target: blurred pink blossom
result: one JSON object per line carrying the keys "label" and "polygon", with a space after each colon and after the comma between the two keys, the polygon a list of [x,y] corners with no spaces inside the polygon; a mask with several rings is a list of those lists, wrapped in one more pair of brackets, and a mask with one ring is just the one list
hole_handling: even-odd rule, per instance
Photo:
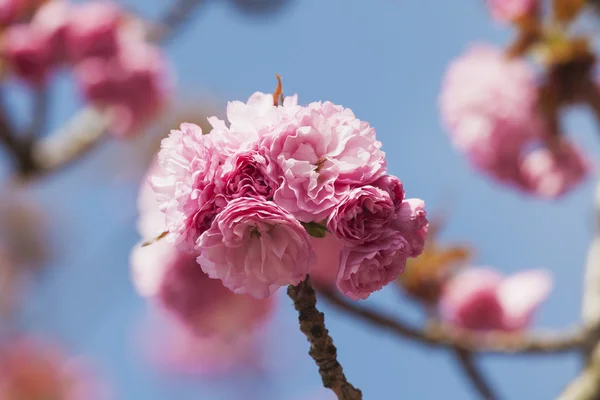
{"label": "blurred pink blossom", "polygon": [[107,111],[112,119],[111,130],[117,137],[125,137],[135,134],[143,124],[156,115],[164,104],[171,87],[166,63],[160,50],[153,46],[142,42],[132,41],[124,41],[121,45],[117,55],[109,58],[95,57],[88,58],[80,62],[75,69],[77,79],[85,98],[93,104]]}
{"label": "blurred pink blossom", "polygon": [[498,272],[489,268],[474,268],[461,271],[446,284],[440,302],[440,315],[447,322],[464,329],[480,331],[515,331],[525,329],[530,324],[533,314],[548,295],[551,289],[552,281],[548,273],[543,270],[533,270],[517,273],[508,277],[504,277]]}
{"label": "blurred pink blossom", "polygon": [[67,53],[71,62],[75,63],[91,57],[98,57],[104,59],[112,58],[120,51],[118,42],[119,28],[123,18],[123,12],[117,4],[111,1],[98,0],[70,6],[69,15],[69,21],[66,36]]}
{"label": "blurred pink blossom", "polygon": [[58,348],[42,340],[31,338],[21,337],[17,339],[5,339],[0,345],[0,398],[8,400],[19,399],[34,400],[39,399],[74,400],[106,400],[112,398],[107,388],[94,381],[87,364],[78,359],[66,358]]}
{"label": "blurred pink blossom", "polygon": [[52,57],[49,36],[42,31],[31,25],[27,24],[10,25],[3,33],[2,42],[2,55],[12,70],[17,76],[30,83],[36,85],[42,84],[47,76],[50,69],[50,64]]}
{"label": "blurred pink blossom", "polygon": [[539,7],[540,0],[486,0],[492,16],[498,21],[503,22],[510,22],[515,21],[529,14]]}
{"label": "blurred pink blossom", "polygon": [[316,256],[316,263],[311,269],[310,276],[317,284],[327,286],[335,286],[340,263],[340,259],[343,242],[331,233],[327,232],[324,238],[320,238],[310,237],[311,246]]}
{"label": "blurred pink blossom", "polygon": [[463,152],[474,166],[500,180],[519,184],[518,165],[519,158],[525,144],[532,139],[540,138],[545,134],[543,122],[537,109],[537,92],[534,72],[526,62],[518,59],[510,60],[504,56],[500,50],[489,45],[476,45],[452,62],[448,68],[443,81],[440,103],[442,118],[450,133],[451,141],[457,149]]}
{"label": "blurred pink blossom", "polygon": [[198,336],[184,326],[163,316],[154,315],[143,328],[142,348],[146,356],[157,366],[166,373],[173,374],[180,374],[205,377],[212,377],[224,374],[229,374],[241,369],[263,369],[263,344],[260,339],[261,333],[243,334],[228,337],[219,335],[207,336]]}
{"label": "blurred pink blossom", "polygon": [[586,177],[590,170],[590,165],[581,150],[568,142],[564,142],[562,147],[554,152],[544,147],[534,150],[525,156],[521,165],[521,172],[523,176],[527,190],[541,197],[554,198],[561,196],[580,183]]}
{"label": "blurred pink blossom", "polygon": [[[135,246],[130,257],[133,282],[138,292],[143,296],[152,298],[162,307],[177,318],[191,330],[200,335],[216,334],[230,336],[253,329],[265,322],[272,312],[275,300],[271,298],[263,299],[256,299],[250,296],[235,294],[224,286],[221,280],[208,278],[196,261],[196,255],[179,251],[172,244],[164,239],[145,247]],[[140,216],[137,226],[143,237],[152,238],[164,230],[164,215],[159,210],[148,181],[144,179],[142,183],[138,201]],[[148,173],[156,171],[157,165],[153,164]]]}

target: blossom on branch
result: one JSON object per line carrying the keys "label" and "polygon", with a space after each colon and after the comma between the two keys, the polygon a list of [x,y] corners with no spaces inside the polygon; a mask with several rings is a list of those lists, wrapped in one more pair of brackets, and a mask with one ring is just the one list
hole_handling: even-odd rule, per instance
{"label": "blossom on branch", "polygon": [[[316,283],[327,285],[335,282],[340,290],[353,299],[364,298],[391,282],[403,271],[407,257],[417,257],[423,249],[428,223],[423,201],[416,199],[405,200],[403,184],[397,177],[386,175],[386,159],[373,128],[366,122],[358,120],[350,109],[327,102],[312,103],[306,106],[299,106],[296,96],[286,97],[281,103],[272,101],[274,96],[256,92],[245,102],[229,102],[227,109],[228,124],[216,118],[208,118],[213,128],[209,133],[192,124],[183,124],[162,142],[158,158],[160,168],[149,175],[160,209],[164,214],[168,241],[182,250],[198,255],[197,261],[211,278],[218,278],[235,293],[246,293],[259,298],[269,297],[281,286],[298,284],[313,271]],[[316,258],[312,246],[319,249]]]}
{"label": "blossom on branch", "polygon": [[460,328],[477,331],[516,331],[526,329],[531,321],[533,314],[549,294],[552,284],[550,275],[545,270],[533,270],[520,272],[508,277],[504,277],[498,272],[489,268],[474,268],[461,271],[445,284],[440,302],[440,314],[443,320]]}

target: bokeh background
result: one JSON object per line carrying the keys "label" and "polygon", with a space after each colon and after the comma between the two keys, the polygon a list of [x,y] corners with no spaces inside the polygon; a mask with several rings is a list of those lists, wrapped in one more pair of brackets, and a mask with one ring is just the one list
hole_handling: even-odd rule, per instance
{"label": "bokeh background", "polygon": [[[429,210],[443,212],[448,218],[441,239],[470,243],[476,250],[476,264],[493,266],[508,273],[526,268],[547,267],[555,278],[554,292],[537,315],[535,326],[554,330],[578,323],[585,256],[594,224],[592,216],[593,179],[566,197],[552,202],[524,197],[473,172],[459,154],[454,152],[439,121],[437,101],[442,77],[447,64],[474,40],[505,44],[512,34],[491,21],[481,0],[423,2],[403,0],[289,0],[278,12],[252,16],[241,13],[229,1],[206,1],[179,35],[165,47],[177,80],[176,103],[192,118],[224,110],[227,100],[245,100],[255,91],[272,92],[277,72],[283,77],[285,94],[298,93],[301,104],[325,99],[351,108],[358,117],[374,125],[386,151],[390,172],[401,178],[409,195],[426,199]],[[85,356],[121,400],[201,399],[212,400],[298,400],[321,394],[319,378],[312,360],[306,355],[309,346],[297,328],[296,315],[282,290],[275,319],[268,328],[267,367],[260,371],[242,372],[218,379],[164,375],[143,358],[139,338],[151,334],[143,325],[148,309],[145,301],[134,292],[129,273],[129,252],[139,238],[135,228],[137,193],[151,146],[141,139],[125,143],[109,142],[78,163],[60,173],[21,189],[18,194],[46,212],[40,223],[48,229],[47,242],[52,254],[44,271],[29,288],[19,324],[30,331],[57,340],[73,353]],[[476,399],[450,353],[402,340],[321,305],[349,380],[363,390],[366,399]],[[574,356],[488,356],[480,361],[504,399],[553,399],[576,373],[580,361]],[[80,107],[73,84],[66,77],[55,82],[51,127],[57,128]],[[423,320],[422,312],[392,285],[371,297],[368,302],[416,321]],[[567,122],[573,137],[597,156],[600,132],[586,115],[575,110]],[[124,1],[124,5],[152,17],[172,2],[165,0]],[[13,89],[8,98],[12,112],[23,116],[27,109],[26,94]],[[179,123],[178,114],[151,128],[153,134]],[[16,195],[16,187],[0,187],[5,195]],[[4,154],[0,152],[3,170],[7,171]]]}

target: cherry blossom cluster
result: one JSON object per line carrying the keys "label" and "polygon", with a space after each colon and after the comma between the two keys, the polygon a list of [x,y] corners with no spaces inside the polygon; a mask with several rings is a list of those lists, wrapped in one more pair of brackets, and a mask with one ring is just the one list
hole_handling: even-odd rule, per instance
{"label": "cherry blossom cluster", "polygon": [[0,11],[1,23],[3,27],[1,54],[10,71],[19,78],[35,87],[45,84],[58,67],[72,68],[78,85],[86,101],[108,113],[112,122],[110,131],[119,137],[133,134],[145,120],[157,112],[163,103],[170,86],[166,65],[160,50],[146,42],[144,30],[138,22],[126,14],[117,4],[104,0],[91,1],[80,4],[71,4],[62,0],[45,1],[42,6],[31,0],[13,0],[3,2]]}
{"label": "cherry blossom cluster", "polygon": [[545,270],[532,270],[520,272],[506,278],[490,267],[480,267],[461,271],[448,280],[444,285],[439,305],[439,311],[441,319],[450,324],[463,329],[477,331],[502,331],[507,332],[520,331],[527,328],[530,324],[534,313],[549,294],[552,284],[551,276]]}
{"label": "cherry blossom cluster", "polygon": [[450,132],[451,140],[456,148],[465,153],[472,165],[499,181],[538,196],[552,198],[562,195],[582,181],[589,171],[589,163],[576,145],[564,138],[559,149],[551,149],[542,145],[551,135],[548,125],[540,110],[536,78],[533,68],[524,60],[507,58],[500,50],[488,45],[476,45],[449,65],[444,81],[440,102],[443,119]]}
{"label": "cherry blossom cluster", "polygon": [[419,255],[424,247],[428,224],[423,200],[405,198],[403,186],[399,179],[386,173],[386,159],[373,127],[355,117],[351,110],[328,102],[317,102],[304,106],[298,105],[297,96],[286,97],[279,105],[272,95],[256,92],[246,103],[235,101],[227,104],[228,123],[215,117],[209,118],[213,130],[205,133],[196,125],[184,123],[163,140],[158,157],[159,171],[151,175],[149,180],[164,218],[168,241],[181,250],[197,256],[197,264],[211,278],[220,279],[225,287],[236,293],[266,299],[282,286],[299,284],[309,274],[320,274],[318,261],[312,245],[332,234],[342,245],[330,249],[329,259],[335,260],[335,283],[344,294],[353,299],[363,299],[392,281],[403,271],[407,258]]}
{"label": "cherry blossom cluster", "polygon": [[[579,38],[570,38],[567,32],[559,39],[564,41],[563,47],[553,45],[557,39],[544,35],[541,5],[538,0],[487,0],[492,17],[504,24],[512,23],[519,30],[517,42],[505,52],[489,44],[477,44],[472,46],[449,65],[443,80],[440,104],[443,121],[449,131],[452,143],[459,151],[463,152],[474,167],[498,181],[533,195],[548,198],[557,198],[582,182],[590,170],[590,164],[580,149],[560,131],[560,107],[577,102],[573,97],[578,88],[568,86],[587,78],[587,70],[572,66],[586,65],[588,53]],[[543,72],[538,73],[525,57],[535,44],[549,54],[543,62]],[[567,48],[572,59],[565,61],[562,47]],[[572,76],[565,76],[560,69],[567,69]]]}
{"label": "cherry blossom cluster", "polygon": [[3,339],[0,345],[0,398],[9,400],[16,399],[44,399],[79,400],[83,399],[96,400],[107,400],[113,398],[110,389],[96,381],[87,363],[79,359],[66,357],[56,346],[38,338],[23,336],[18,336],[13,339]]}

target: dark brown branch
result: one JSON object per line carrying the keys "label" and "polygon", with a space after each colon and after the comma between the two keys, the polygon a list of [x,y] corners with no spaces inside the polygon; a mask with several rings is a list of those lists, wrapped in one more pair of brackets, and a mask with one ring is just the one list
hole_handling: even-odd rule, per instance
{"label": "dark brown branch", "polygon": [[463,350],[457,349],[455,353],[457,361],[477,392],[478,392],[482,399],[489,400],[498,400],[498,396],[494,392],[490,384],[486,380],[482,373],[476,365],[474,358],[472,353]]}
{"label": "dark brown branch", "polygon": [[324,387],[331,389],[337,396],[339,400],[362,400],[362,393],[348,382],[344,374],[342,367],[337,359],[337,350],[330,335],[325,325],[323,313],[317,310],[316,305],[317,300],[315,291],[311,284],[309,276],[307,276],[305,280],[296,286],[289,285],[287,293],[289,297],[293,300],[295,309],[298,311],[299,317],[300,328],[307,338],[311,345],[309,353],[319,368],[319,372],[321,376]]}
{"label": "dark brown branch", "polygon": [[588,330],[581,329],[552,335],[547,334],[525,335],[494,333],[484,334],[472,334],[454,329],[448,326],[434,325],[424,328],[419,328],[412,326],[396,317],[368,307],[359,305],[355,302],[349,301],[333,289],[319,288],[319,293],[329,302],[340,310],[374,326],[384,329],[400,337],[416,341],[429,346],[444,348],[455,348],[473,353],[504,354],[524,353],[531,354],[549,354],[562,353],[577,350],[583,345]]}

